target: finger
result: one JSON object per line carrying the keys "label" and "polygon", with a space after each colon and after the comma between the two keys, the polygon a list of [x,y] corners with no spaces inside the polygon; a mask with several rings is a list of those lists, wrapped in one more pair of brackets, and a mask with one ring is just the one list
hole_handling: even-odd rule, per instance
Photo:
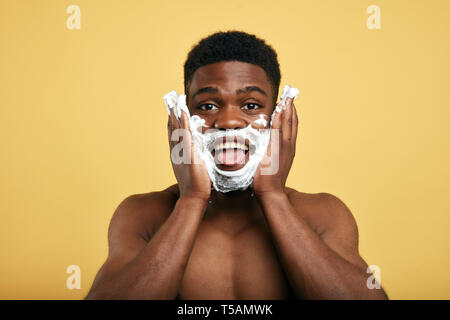
{"label": "finger", "polygon": [[284,143],[288,143],[289,142],[291,138],[292,126],[292,101],[293,99],[288,97],[285,101],[285,106],[283,111],[281,112],[283,113],[282,118],[282,125],[281,123],[282,129],[282,133],[281,131],[283,141]]}
{"label": "finger", "polygon": [[173,129],[173,125],[171,117],[169,115],[168,120],[167,126],[168,132],[168,137],[169,147],[171,151],[175,143],[171,140]]}
{"label": "finger", "polygon": [[[272,129],[276,129],[280,130],[281,128],[281,115],[282,111],[281,107],[281,103],[278,103],[274,111],[273,110],[272,128]],[[277,111],[278,107],[279,108],[280,111]]]}
{"label": "finger", "polygon": [[181,111],[180,123],[180,127],[183,131],[183,135],[182,133],[183,138],[184,150],[183,152],[188,152],[189,154],[188,156],[191,162],[191,163],[195,164],[199,163],[197,156],[196,158],[195,148],[193,144],[192,133],[191,135],[190,126],[190,120],[188,114],[182,110]]}
{"label": "finger", "polygon": [[298,117],[297,111],[294,103],[293,105],[293,110],[292,127],[291,140],[294,144],[294,151],[295,153],[296,144],[298,129],[299,122]]}
{"label": "finger", "polygon": [[174,131],[175,129],[179,129],[181,126],[181,124],[179,120],[175,115],[175,108],[171,108],[170,111],[173,127]]}
{"label": "finger", "polygon": [[181,128],[185,129],[189,131],[190,131],[189,118],[187,114],[182,110],[181,113],[181,117],[180,122]]}
{"label": "finger", "polygon": [[170,144],[170,139],[172,128],[171,119],[169,114],[167,124],[167,130],[169,142]]}
{"label": "finger", "polygon": [[177,129],[181,126],[180,125],[178,121],[175,117],[173,108],[170,108],[170,114],[168,122],[168,134],[169,144],[172,151],[172,147],[173,148],[177,141],[172,141],[172,135],[175,129]]}
{"label": "finger", "polygon": [[282,128],[281,124],[282,122],[282,113],[283,113],[281,101],[277,104],[273,114],[272,125],[270,133],[270,143],[269,141],[268,151],[265,156],[268,157],[264,160],[269,160],[271,155],[269,156],[270,151],[269,150],[272,150],[272,144],[277,144],[279,149],[280,144],[280,140]]}

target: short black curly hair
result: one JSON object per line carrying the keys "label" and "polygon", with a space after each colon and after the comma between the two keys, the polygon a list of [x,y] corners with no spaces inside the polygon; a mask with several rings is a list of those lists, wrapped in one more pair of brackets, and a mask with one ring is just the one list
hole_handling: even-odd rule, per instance
{"label": "short black curly hair", "polygon": [[235,30],[230,30],[223,32],[216,32],[201,40],[191,48],[184,65],[184,85],[185,93],[188,94],[188,89],[194,74],[197,69],[205,65],[225,61],[237,61],[249,63],[259,66],[265,71],[268,78],[271,83],[274,95],[273,105],[275,105],[278,93],[281,77],[280,69],[276,51],[263,40],[252,34]]}

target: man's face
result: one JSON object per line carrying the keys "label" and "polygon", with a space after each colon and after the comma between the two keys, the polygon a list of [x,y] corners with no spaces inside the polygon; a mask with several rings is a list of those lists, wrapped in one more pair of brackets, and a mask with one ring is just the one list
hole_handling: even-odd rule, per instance
{"label": "man's face", "polygon": [[274,108],[273,103],[273,94],[271,85],[264,70],[260,67],[249,63],[234,61],[226,61],[207,65],[199,68],[195,72],[187,93],[187,105],[191,115],[197,115],[204,119],[208,128],[204,128],[204,130],[211,128],[223,130],[228,129],[241,129],[246,127],[251,124],[260,117],[260,114],[264,114],[268,124]]}
{"label": "man's face", "polygon": [[[249,124],[256,129],[268,128],[273,110],[273,90],[264,70],[260,67],[252,64],[235,61],[227,61],[204,66],[196,70],[187,93],[187,104],[191,116],[196,115],[205,120],[206,127],[201,128],[203,133],[208,129],[229,130],[245,129]],[[222,137],[214,143],[215,147],[211,152],[219,169],[229,171],[234,171],[240,169],[248,162],[250,155],[254,153],[253,145],[247,140],[234,139],[235,143],[240,143],[241,148],[245,150],[245,154],[235,145],[226,146],[225,141]],[[262,116],[267,124],[264,126],[261,121]],[[231,148],[225,150],[221,148]]]}

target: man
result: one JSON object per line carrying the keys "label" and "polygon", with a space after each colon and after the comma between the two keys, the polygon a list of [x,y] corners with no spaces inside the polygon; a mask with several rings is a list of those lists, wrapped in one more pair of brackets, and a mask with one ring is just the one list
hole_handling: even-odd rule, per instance
{"label": "man", "polygon": [[[97,275],[87,299],[366,299],[387,299],[383,289],[368,289],[367,284],[367,265],[358,253],[358,229],[352,214],[342,201],[328,193],[308,194],[286,187],[285,183],[295,154],[298,120],[293,98],[288,98],[281,112],[274,112],[281,77],[276,52],[261,39],[243,32],[230,31],[213,34],[199,42],[191,51],[184,66],[186,101],[190,114],[204,120],[205,127],[223,131],[244,129],[262,117],[269,120],[274,113],[271,130],[279,130],[278,140],[271,137],[270,144],[279,143],[279,153],[269,155],[277,158],[279,169],[272,174],[261,174],[261,170],[255,170],[251,186],[243,190],[220,192],[211,187],[211,175],[202,162],[172,164],[178,183],[162,191],[128,196],[118,207],[111,221],[109,232],[109,256]],[[243,151],[222,146],[217,166],[226,171],[240,170],[246,164],[236,161]],[[175,129],[189,130],[189,116],[182,111],[181,117],[175,117],[173,108],[168,121],[169,139]],[[185,142],[192,146],[192,137],[188,135]],[[245,161],[252,155],[246,150]],[[192,158],[197,150],[192,147]],[[172,148],[176,142],[169,141]]]}

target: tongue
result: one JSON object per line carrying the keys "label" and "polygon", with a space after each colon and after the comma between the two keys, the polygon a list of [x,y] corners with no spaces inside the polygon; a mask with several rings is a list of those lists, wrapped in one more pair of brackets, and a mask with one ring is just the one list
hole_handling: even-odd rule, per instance
{"label": "tongue", "polygon": [[216,153],[216,157],[219,163],[220,163],[227,166],[232,166],[238,164],[244,163],[245,156],[245,152],[241,149],[224,149],[220,150]]}

